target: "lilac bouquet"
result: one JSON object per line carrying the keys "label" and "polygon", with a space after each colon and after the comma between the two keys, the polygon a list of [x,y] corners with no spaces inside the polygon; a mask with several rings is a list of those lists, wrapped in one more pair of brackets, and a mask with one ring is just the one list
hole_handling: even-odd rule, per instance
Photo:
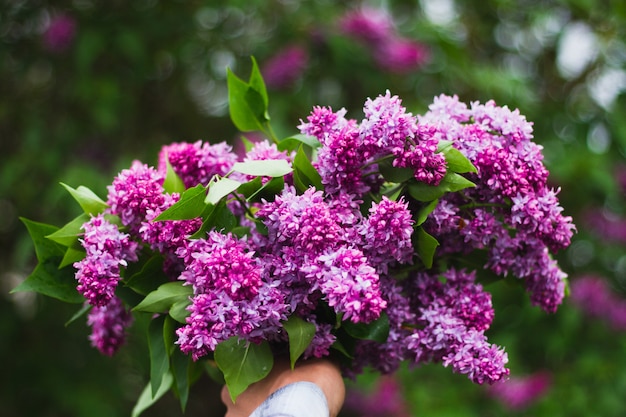
{"label": "lilac bouquet", "polygon": [[171,388],[184,404],[198,372],[219,368],[233,399],[271,370],[275,355],[286,354],[292,362],[331,355],[340,361],[347,376],[356,375],[367,367],[390,374],[402,363],[438,362],[480,384],[498,382],[509,374],[505,349],[490,343],[485,333],[495,317],[490,294],[483,286],[484,280],[509,279],[523,284],[533,304],[553,313],[565,295],[566,276],[551,255],[568,246],[575,228],[570,217],[563,215],[554,189],[549,188],[540,146],[532,141],[532,125],[519,113],[491,102],[466,105],[456,97],[438,96],[424,115],[413,116],[391,92],[366,101],[362,121],[346,118],[346,111],[317,106],[298,127],[300,134],[279,140],[270,128],[266,87],[254,59],[248,82],[228,71],[230,116],[240,132],[262,132],[268,140],[246,143],[246,155],[240,158],[227,143],[174,143],[163,147],[155,167],[136,161],[113,179],[105,201],[88,188],[65,186],[85,212],[61,228],[24,219],[34,242],[39,263],[35,270],[15,291],[33,291],[83,305],[73,320],[86,314],[93,346],[110,356],[124,343],[125,330],[139,314],[149,318],[148,340],[151,369],[150,382],[136,406],[135,416]]}

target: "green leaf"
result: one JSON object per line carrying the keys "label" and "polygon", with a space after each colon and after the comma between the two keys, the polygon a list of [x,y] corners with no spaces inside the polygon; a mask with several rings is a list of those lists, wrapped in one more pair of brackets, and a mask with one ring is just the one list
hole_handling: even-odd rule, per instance
{"label": "green leaf", "polygon": [[315,149],[320,148],[321,144],[317,138],[310,136],[298,134],[282,139],[277,145],[278,150],[283,151],[295,151],[303,144]]}
{"label": "green leaf", "polygon": [[81,228],[90,218],[89,214],[83,213],[65,225],[61,228],[50,234],[45,237],[56,242],[62,245],[69,247],[73,246],[78,240],[78,237],[81,233],[82,235]]}
{"label": "green leaf", "polygon": [[462,176],[456,173],[448,172],[441,181],[439,185],[435,186],[430,185],[420,182],[412,183],[408,185],[409,194],[418,201],[429,202],[439,198],[448,192],[456,192],[471,187],[475,187],[474,183]]}
{"label": "green leaf", "polygon": [[181,196],[180,200],[164,211],[155,219],[155,221],[170,220],[181,220],[192,219],[200,216],[206,208],[205,197],[206,188],[200,184],[185,191]]}
{"label": "green leaf", "polygon": [[456,173],[449,173],[444,176],[442,182],[446,187],[446,191],[450,192],[454,192],[462,190],[468,188],[475,187],[475,184],[471,181],[460,175]]}
{"label": "green leaf", "polygon": [[170,360],[170,365],[174,379],[174,385],[176,389],[183,413],[184,413],[189,396],[189,391],[191,384],[191,375],[190,368],[192,367],[193,363],[190,356],[186,355],[177,348],[172,353]]}
{"label": "green leaf", "polygon": [[68,247],[58,267],[60,269],[64,268],[73,264],[83,259],[86,255],[86,251],[81,247],[80,248]]}
{"label": "green leaf", "polygon": [[273,356],[269,344],[265,341],[259,344],[252,343],[242,340],[235,336],[217,345],[215,352],[215,360],[219,368],[223,373],[230,396],[234,403],[237,397],[251,384],[265,378],[269,373],[273,366]]}
{"label": "green leaf", "polygon": [[205,204],[211,204],[215,205],[224,197],[238,189],[238,188],[242,183],[238,181],[233,180],[229,178],[224,177],[217,180],[209,185],[208,193],[205,200],[204,199]]}
{"label": "green leaf", "polygon": [[28,291],[33,291],[69,303],[83,303],[85,300],[83,296],[77,292],[76,287],[77,283],[75,278],[74,271],[70,268],[58,269],[57,264],[51,260],[47,260],[39,263],[31,274],[21,283],[10,291],[12,293]]}
{"label": "green leaf", "polygon": [[82,185],[75,189],[63,183],[61,184],[72,196],[79,204],[85,213],[95,215],[100,213],[104,211],[108,206],[105,201],[101,199],[92,191],[88,188]]}
{"label": "green leaf", "polygon": [[382,312],[379,318],[369,323],[354,323],[350,321],[343,321],[342,326],[349,335],[357,339],[372,340],[381,343],[386,342],[389,335],[389,319],[386,313]]}
{"label": "green leaf", "polygon": [[293,171],[293,170],[289,163],[285,160],[251,160],[253,161],[239,162],[235,163],[231,170],[242,173],[247,175],[258,176],[281,177]]}
{"label": "green leaf", "polygon": [[227,206],[225,201],[221,200],[216,206],[210,205],[211,209],[206,215],[206,217],[202,225],[198,231],[191,236],[191,239],[203,238],[206,237],[207,232],[214,229],[223,232],[229,232],[237,223],[237,219]]}
{"label": "green leaf", "polygon": [[[251,76],[250,74],[249,83],[250,87],[260,95],[263,102],[264,108],[267,109],[269,102],[268,94],[265,83],[255,58],[251,56],[252,63]],[[266,116],[266,120],[270,120],[268,116]]]}
{"label": "green leaf", "polygon": [[173,376],[169,373],[165,373],[160,384],[160,388],[156,394],[152,394],[151,383],[150,383],[145,387],[140,396],[132,411],[131,417],[139,417],[141,413],[147,409],[159,400],[171,387],[173,382]]}
{"label": "green leaf", "polygon": [[[276,195],[280,193],[284,188],[284,177],[276,177],[272,178],[263,185],[258,189],[249,195],[246,199],[248,201],[260,201],[264,199],[268,201],[273,201]],[[254,181],[259,180],[260,183],[262,177],[257,177]],[[242,192],[241,188],[237,191]]]}
{"label": "green leaf", "polygon": [[421,225],[426,221],[428,217],[438,205],[439,201],[438,199],[435,199],[425,206],[421,208],[418,212],[416,224],[416,226],[420,226]]}
{"label": "green leaf", "polygon": [[191,314],[186,308],[191,304],[191,300],[185,299],[187,300],[182,300],[177,302],[173,304],[169,311],[169,315],[175,320],[180,323],[186,324],[186,318]]}
{"label": "green leaf", "polygon": [[29,220],[25,218],[20,218],[26,227],[28,231],[35,248],[35,251],[38,261],[42,262],[54,257],[60,257],[64,256],[66,250],[65,247],[45,237],[54,233],[60,229],[55,226]]}
{"label": "green leaf", "polygon": [[[249,84],[239,78],[229,69],[227,71],[227,81],[229,108],[230,117],[234,125],[242,132],[255,131],[259,131],[264,128],[258,118],[258,103],[254,102],[251,107],[248,100],[255,100],[255,97],[251,97],[252,93],[248,96],[248,91],[254,91]],[[263,106],[263,96],[257,92],[258,98],[261,102],[261,106]]]}
{"label": "green leaf", "polygon": [[422,261],[427,268],[431,268],[433,264],[434,255],[437,247],[439,244],[435,238],[419,227],[416,232],[417,238],[417,251]]}
{"label": "green leaf", "polygon": [[313,166],[311,162],[304,151],[303,146],[300,146],[294,158],[293,164],[294,174],[294,181],[300,191],[304,191],[313,185],[318,190],[322,191],[324,189],[321,177],[317,170]]}
{"label": "green leaf", "polygon": [[131,288],[136,292],[143,295],[146,295],[158,288],[162,284],[168,282],[169,280],[163,269],[163,258],[159,255],[154,255],[143,263],[141,270],[133,274],[127,279],[125,281],[125,285]]}
{"label": "green leaf", "polygon": [[148,329],[148,342],[150,362],[150,381],[152,396],[154,397],[157,393],[163,381],[164,375],[169,372],[169,359],[164,341],[164,335],[163,331],[165,319],[166,316],[161,316],[151,320]]}
{"label": "green leaf", "polygon": [[408,168],[404,168],[394,167],[391,159],[385,159],[377,163],[381,174],[385,180],[394,183],[401,183],[409,180],[414,177],[415,173],[414,169]]}
{"label": "green leaf", "polygon": [[72,323],[86,314],[92,307],[89,303],[84,303],[83,305],[69,320],[64,323],[65,327],[69,326]]}
{"label": "green leaf", "polygon": [[283,326],[287,332],[289,340],[289,345],[291,368],[294,369],[295,363],[309,345],[315,335],[316,327],[314,323],[308,322],[297,316],[291,315],[287,321],[283,323]]}
{"label": "green leaf", "polygon": [[184,286],[182,282],[177,281],[175,282],[170,282],[160,285],[157,290],[151,292],[132,310],[154,313],[161,313],[166,312],[177,302],[183,300],[187,300],[190,295],[194,292],[190,286]]}
{"label": "green leaf", "polygon": [[171,194],[176,193],[182,194],[185,190],[185,186],[182,180],[176,173],[172,167],[170,163],[168,158],[166,158],[166,174],[163,185],[164,191]]}
{"label": "green leaf", "polygon": [[441,141],[438,147],[438,151],[443,153],[447,164],[447,170],[458,173],[467,173],[472,172],[476,174],[477,170],[470,160],[457,149],[452,146],[452,142],[448,141]]}

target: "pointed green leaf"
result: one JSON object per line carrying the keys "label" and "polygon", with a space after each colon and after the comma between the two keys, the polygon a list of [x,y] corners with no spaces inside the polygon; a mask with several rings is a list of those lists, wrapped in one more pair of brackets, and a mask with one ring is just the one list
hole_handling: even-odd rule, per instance
{"label": "pointed green leaf", "polygon": [[169,311],[169,315],[175,320],[180,323],[186,324],[186,319],[191,313],[186,309],[192,302],[188,299],[184,300],[181,300],[173,304]]}
{"label": "pointed green leaf", "polygon": [[459,174],[452,172],[448,172],[437,186],[433,186],[420,182],[409,184],[408,189],[411,196],[419,201],[428,202],[439,198],[448,192],[456,192],[471,187],[475,187],[474,183]]}
{"label": "pointed green leaf", "polygon": [[302,355],[313,339],[316,331],[316,327],[314,323],[308,322],[297,316],[293,315],[282,325],[288,333],[291,368],[293,369],[298,358]]}
{"label": "pointed green leaf", "polygon": [[439,244],[435,238],[419,227],[416,232],[417,238],[417,251],[422,261],[427,268],[431,268],[433,264],[434,255],[437,247]]}
{"label": "pointed green leaf", "polygon": [[205,194],[206,188],[200,184],[185,191],[181,196],[180,200],[164,211],[155,219],[155,221],[170,220],[181,220],[192,219],[200,216],[206,208],[205,199]]}
{"label": "pointed green leaf", "polygon": [[462,190],[468,188],[475,187],[475,184],[471,181],[460,175],[456,173],[448,173],[441,182],[445,184],[446,191],[450,192],[454,192]]}
{"label": "pointed green leaf", "polygon": [[435,199],[419,210],[416,223],[416,227],[421,225],[426,221],[428,217],[438,205],[439,201],[438,199]]}
{"label": "pointed green leaf", "polygon": [[235,163],[231,170],[242,173],[247,175],[258,176],[280,177],[292,172],[292,168],[286,160],[251,160],[253,161],[239,162]]}
{"label": "pointed green leaf", "polygon": [[278,150],[283,151],[295,151],[303,144],[315,149],[320,148],[321,144],[318,139],[312,136],[297,134],[281,140],[277,145]]}
{"label": "pointed green leaf", "polygon": [[65,327],[69,326],[72,323],[86,314],[92,307],[89,303],[84,303],[80,310],[77,311],[69,320],[65,322]]}
{"label": "pointed green leaf", "polygon": [[[269,102],[268,94],[265,83],[257,63],[255,58],[251,56],[252,63],[251,76],[250,74],[249,83],[250,86],[254,91],[258,92],[263,102],[265,110],[267,109]],[[266,118],[269,120],[269,117]]]}
{"label": "pointed green leaf", "polygon": [[190,286],[184,286],[182,282],[177,281],[175,282],[170,282],[160,285],[157,290],[151,292],[132,310],[154,313],[161,313],[166,312],[177,302],[183,300],[187,300],[190,295],[194,292]]}
{"label": "pointed green leaf", "polygon": [[170,360],[170,365],[174,379],[174,386],[176,390],[183,413],[185,411],[189,396],[189,390],[192,382],[191,379],[191,368],[193,364],[191,357],[186,355],[177,348],[172,353]]}
{"label": "pointed green leaf", "polygon": [[214,229],[225,233],[231,230],[237,225],[237,220],[232,212],[227,206],[225,200],[222,199],[216,206],[209,204],[210,211],[204,214],[205,219],[199,230],[191,236],[191,239],[205,238],[207,233]]}
{"label": "pointed green leaf", "polygon": [[82,234],[82,227],[90,218],[89,214],[83,213],[65,225],[63,227],[48,235],[46,237],[60,244],[65,246],[70,247],[76,243],[78,239],[78,236]]}
{"label": "pointed green leaf", "polygon": [[85,301],[84,297],[77,292],[76,287],[77,283],[74,275],[74,271],[70,268],[58,269],[57,264],[51,260],[47,260],[39,263],[31,274],[21,283],[10,291],[12,293],[28,291],[32,291],[70,303],[81,303]]}
{"label": "pointed green leaf", "polygon": [[63,246],[45,237],[54,233],[60,229],[55,226],[29,220],[25,218],[20,218],[26,227],[34,245],[37,259],[42,262],[53,257],[60,257],[64,256],[66,248]]}
{"label": "pointed green leaf", "polygon": [[170,194],[175,193],[181,194],[185,191],[185,187],[184,183],[180,177],[176,173],[170,163],[168,158],[166,158],[166,176],[164,180],[163,187],[165,192]]}
{"label": "pointed green leaf", "polygon": [[461,173],[467,173],[472,172],[476,174],[477,170],[470,160],[457,149],[453,147],[452,142],[448,141],[440,141],[438,147],[438,151],[443,153],[446,160],[447,165],[447,169],[452,172]]}
{"label": "pointed green leaf", "polygon": [[108,206],[105,201],[101,199],[92,191],[88,188],[82,185],[75,189],[63,183],[60,183],[72,196],[79,204],[85,213],[95,215],[100,213],[104,211]]}
{"label": "pointed green leaf", "polygon": [[381,174],[385,180],[390,182],[397,183],[401,183],[413,178],[415,174],[415,170],[408,168],[404,168],[394,167],[391,159],[385,159],[377,163]]}
{"label": "pointed green leaf", "polygon": [[[234,125],[242,132],[255,131],[262,131],[262,125],[257,117],[256,110],[251,108],[248,101],[253,98],[248,97],[248,90],[255,91],[250,88],[249,84],[239,78],[229,69],[227,71],[227,81],[229,108],[230,117]],[[262,96],[257,92],[259,99],[263,102]]]}
{"label": "pointed green leaf", "polygon": [[[264,183],[264,185],[254,192],[247,197],[246,201],[258,202],[264,199],[268,201],[273,201],[276,195],[280,193],[284,188],[284,177],[275,177]],[[259,180],[263,177],[257,177]]]}
{"label": "pointed green leaf", "polygon": [[161,316],[151,320],[148,329],[148,342],[150,362],[150,381],[152,396],[154,397],[157,393],[163,381],[164,375],[169,372],[169,359],[164,341],[163,330],[165,320],[165,316]]}
{"label": "pointed green leaf", "polygon": [[380,343],[386,342],[389,335],[389,319],[386,313],[382,312],[379,318],[369,323],[354,323],[350,321],[343,321],[342,326],[349,335],[357,339],[370,340],[376,341]]}
{"label": "pointed green leaf", "polygon": [[215,352],[215,360],[219,368],[223,373],[230,396],[233,402],[236,402],[236,398],[251,384],[265,378],[269,373],[273,366],[273,356],[269,344],[265,341],[259,344],[248,342],[237,337],[233,337],[217,345]]}
{"label": "pointed green leaf", "polygon": [[137,271],[125,280],[125,285],[131,288],[136,292],[143,295],[146,295],[155,290],[161,285],[169,281],[169,279],[163,270],[163,258],[159,255],[154,255],[143,263],[141,270]]}
{"label": "pointed green leaf", "polygon": [[58,266],[59,269],[61,269],[74,264],[74,263],[79,261],[83,259],[86,255],[86,251],[82,247],[78,248],[73,247],[69,247],[66,251],[63,258]]}
{"label": "pointed green leaf", "polygon": [[173,376],[169,373],[164,373],[159,389],[157,393],[153,395],[150,383],[145,387],[140,396],[132,411],[131,417],[139,417],[143,411],[147,409],[159,400],[171,387],[173,382]]}
{"label": "pointed green leaf", "polygon": [[320,175],[306,155],[302,146],[300,146],[294,158],[293,164],[294,172],[294,181],[301,192],[304,191],[311,186],[313,186],[320,191],[324,189]]}
{"label": "pointed green leaf", "polygon": [[243,183],[231,179],[226,177],[217,180],[209,185],[208,193],[204,202],[207,204],[217,204],[222,198],[235,191]]}

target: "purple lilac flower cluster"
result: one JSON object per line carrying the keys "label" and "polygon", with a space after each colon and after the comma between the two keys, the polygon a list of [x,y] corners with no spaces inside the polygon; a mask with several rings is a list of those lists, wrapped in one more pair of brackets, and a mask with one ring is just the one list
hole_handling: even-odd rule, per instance
{"label": "purple lilac flower cluster", "polygon": [[[322,181],[318,187],[297,185],[291,173],[284,176],[284,188],[271,196],[250,201],[236,190],[224,198],[230,221],[206,228],[201,217],[159,221],[159,216],[185,198],[165,190],[164,181],[170,170],[177,174],[188,189],[200,184],[211,189],[213,180],[228,176],[231,182],[254,183],[252,176],[234,170],[236,161],[295,161],[293,154],[263,140],[238,157],[227,144],[177,143],[163,147],[157,169],[136,161],[116,177],[109,188],[106,215],[119,217],[120,228],[99,215],[86,224],[82,241],[88,256],[76,265],[80,291],[97,307],[92,310],[93,344],[111,353],[123,342],[123,328],[128,322],[126,312],[118,307],[114,292],[127,261],[135,261],[140,250],[161,256],[167,277],[190,288],[186,317],[176,331],[178,347],[196,360],[212,354],[219,344],[235,336],[250,342],[285,344],[289,339],[283,323],[294,316],[314,327],[315,333],[304,353],[304,358],[328,356],[349,332],[350,326],[385,326],[384,339],[362,338],[351,339],[351,361],[344,370],[353,375],[368,366],[390,374],[405,360],[415,363],[439,362],[477,383],[493,383],[509,375],[505,350],[488,342],[485,334],[495,317],[490,295],[479,282],[479,272],[454,266],[475,249],[488,252],[486,267],[501,275],[511,274],[523,279],[535,303],[552,312],[562,300],[565,276],[549,253],[567,246],[574,228],[569,217],[563,216],[554,190],[548,189],[539,146],[533,143],[531,125],[518,113],[491,103],[467,106],[455,97],[438,96],[426,116],[415,116],[405,110],[400,99],[388,93],[366,101],[362,122],[345,118],[347,111],[316,106],[299,130],[320,142],[312,163]],[[441,146],[452,146],[477,168],[464,175],[476,185],[426,202],[407,191],[407,184],[438,188],[452,171]],[[432,234],[441,245],[436,255],[446,262],[427,263],[415,231]],[[396,184],[384,177],[382,168],[410,173]],[[426,204],[435,208],[423,214]]]}
{"label": "purple lilac flower cluster", "polygon": [[375,100],[368,99],[364,106],[365,119],[359,124],[354,120],[347,120],[345,108],[335,113],[329,108],[316,107],[308,119],[299,126],[302,133],[316,137],[323,144],[318,154],[317,167],[325,187],[325,191],[330,194],[345,193],[361,196],[370,191],[376,192],[382,180],[377,172],[378,168],[376,162],[379,158],[390,156],[394,157],[393,166],[413,169],[415,179],[430,185],[438,185],[447,170],[444,156],[437,152],[438,139],[417,124],[417,118],[405,110],[400,99],[387,91],[384,96],[378,96]]}
{"label": "purple lilac flower cluster", "polygon": [[477,187],[443,197],[428,221],[428,229],[441,243],[440,254],[460,254],[483,248],[488,254],[486,266],[499,275],[511,274],[524,280],[533,303],[550,312],[554,312],[564,297],[566,275],[549,255],[568,246],[575,228],[571,217],[563,215],[557,196],[558,190],[551,189],[547,183],[548,172],[542,162],[541,146],[533,142],[532,126],[519,111],[497,106],[492,100],[486,104],[474,103],[469,107],[454,97],[442,96],[436,98],[429,112],[419,118],[421,124],[430,126],[437,137],[451,142],[477,167],[477,173],[470,177]]}

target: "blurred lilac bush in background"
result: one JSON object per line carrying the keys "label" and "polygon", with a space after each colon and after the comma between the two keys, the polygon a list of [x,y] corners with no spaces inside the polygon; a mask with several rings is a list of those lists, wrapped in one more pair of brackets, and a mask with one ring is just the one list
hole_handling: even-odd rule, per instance
{"label": "blurred lilac bush in background", "polygon": [[[501,414],[547,416],[622,415],[626,378],[626,339],[623,334],[623,302],[626,289],[626,257],[624,253],[626,124],[624,120],[626,79],[626,6],[618,1],[474,1],[436,0],[373,2],[217,1],[196,2],[145,0],[100,2],[91,0],[7,1],[0,5],[0,279],[5,290],[0,300],[2,331],[0,350],[4,357],[0,414],[8,416],[126,416],[146,380],[149,368],[140,351],[122,349],[114,359],[100,357],[90,347],[83,328],[73,323],[65,330],[56,317],[74,314],[52,300],[7,294],[32,269],[31,245],[17,216],[63,222],[76,210],[61,188],[49,186],[59,181],[103,189],[111,175],[138,157],[143,160],[155,155],[164,143],[203,140],[232,142],[240,135],[227,117],[226,68],[246,72],[250,55],[255,55],[271,88],[270,108],[277,128],[286,134],[316,105],[360,110],[365,99],[387,90],[402,97],[407,110],[420,115],[439,94],[458,95],[463,102],[494,102],[522,112],[533,124],[535,140],[544,147],[545,164],[562,190],[558,197],[579,228],[570,248],[557,258],[570,277],[571,293],[558,313],[546,317],[522,297],[511,296],[498,283],[488,284],[500,312],[489,331],[490,340],[508,347],[513,395],[503,387],[500,396],[427,365],[415,370],[400,369],[394,379],[397,391],[387,397],[396,415],[485,416]],[[185,415],[222,415],[218,395],[202,395],[203,400],[190,403]],[[549,374],[546,390],[520,388],[516,378],[529,378]],[[145,413],[153,416],[181,414],[176,402],[166,397],[161,405]],[[378,383],[366,375],[354,382],[355,391]],[[214,393],[220,388],[207,381],[196,389]],[[92,317],[94,331],[106,316]],[[345,415],[368,415],[348,408]],[[135,323],[139,334],[146,323]],[[56,360],[48,359],[52,345]],[[509,408],[519,402],[524,409]]]}

